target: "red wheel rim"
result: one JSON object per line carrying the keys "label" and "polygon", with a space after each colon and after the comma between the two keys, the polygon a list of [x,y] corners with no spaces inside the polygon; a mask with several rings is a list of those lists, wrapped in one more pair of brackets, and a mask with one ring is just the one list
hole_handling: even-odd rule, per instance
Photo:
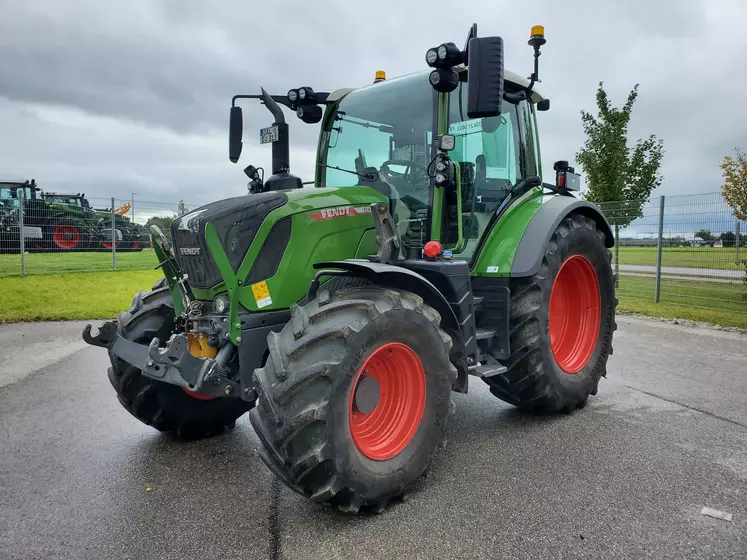
{"label": "red wheel rim", "polygon": [[138,241],[134,241],[132,245],[133,248],[136,249],[140,248],[140,242]]}
{"label": "red wheel rim", "polygon": [[204,401],[213,400],[217,398],[217,397],[209,395],[199,394],[201,393],[196,393],[184,387],[180,388],[189,396],[194,399]]}
{"label": "red wheel rim", "polygon": [[[421,362],[417,355],[409,346],[399,343],[387,343],[376,349],[366,360],[355,377],[349,403],[349,422],[353,440],[361,453],[372,460],[387,460],[397,455],[407,446],[415,434],[422,418],[425,406],[426,392],[425,373]],[[378,401],[373,409],[365,413],[360,411],[356,402],[356,394],[366,377],[375,379],[378,386]]]}
{"label": "red wheel rim", "polygon": [[550,300],[548,322],[551,349],[557,363],[566,373],[574,374],[580,371],[590,360],[597,341],[600,322],[600,290],[596,274],[592,265],[584,256],[573,255],[563,263],[554,281]]}
{"label": "red wheel rim", "polygon": [[53,241],[59,248],[66,249],[71,249],[77,246],[77,245],[80,240],[80,235],[78,230],[75,226],[67,225],[60,225],[55,227],[53,234]]}
{"label": "red wheel rim", "polygon": [[[110,249],[112,248],[112,243],[109,241],[102,241],[102,244],[105,248]],[[115,244],[116,247],[119,247],[120,243],[120,241],[116,241]]]}

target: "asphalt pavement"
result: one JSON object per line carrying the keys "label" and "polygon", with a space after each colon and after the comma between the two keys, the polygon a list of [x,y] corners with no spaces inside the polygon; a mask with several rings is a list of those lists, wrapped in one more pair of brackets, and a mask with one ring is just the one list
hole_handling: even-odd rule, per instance
{"label": "asphalt pavement", "polygon": [[[406,500],[379,514],[350,516],[310,503],[278,484],[254,453],[258,442],[245,415],[232,432],[200,442],[178,443],[139,423],[120,406],[106,378],[107,359],[103,351],[79,344],[82,323],[0,325],[0,559],[173,559],[482,558],[720,558],[747,559],[747,335],[621,316],[608,376],[586,408],[571,415],[537,417],[519,412],[491,396],[481,381],[471,378],[470,395],[455,395],[457,413],[448,430],[448,441],[429,474]],[[702,515],[703,506],[733,514],[731,522]]]}

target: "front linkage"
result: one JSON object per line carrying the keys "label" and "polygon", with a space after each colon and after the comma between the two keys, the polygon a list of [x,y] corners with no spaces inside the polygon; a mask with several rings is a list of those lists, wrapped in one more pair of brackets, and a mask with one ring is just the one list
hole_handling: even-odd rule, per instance
{"label": "front linkage", "polygon": [[[86,325],[82,334],[84,341],[91,345],[107,349],[111,355],[121,359],[135,367],[147,378],[180,387],[193,394],[203,397],[239,397],[248,402],[255,402],[256,396],[251,386],[242,387],[242,382],[238,375],[233,375],[229,364],[236,354],[237,346],[229,339],[233,337],[241,341],[240,332],[242,321],[232,313],[230,318],[217,314],[203,313],[202,303],[194,300],[172,255],[170,243],[157,226],[150,226],[154,249],[160,262],[157,268],[163,269],[171,294],[175,322],[182,322],[185,331],[172,333],[162,349],[159,337],[153,337],[148,344],[140,344],[121,335],[119,320],[103,322],[96,335],[91,335],[91,324]],[[209,344],[213,349],[206,354],[202,349],[204,344]],[[193,331],[189,331],[189,321],[197,322]],[[228,329],[229,323],[237,329]]]}
{"label": "front linkage", "polygon": [[215,358],[195,357],[189,351],[191,334],[175,334],[168,340],[165,348],[160,348],[160,341],[156,336],[148,346],[133,342],[119,335],[117,321],[107,321],[101,326],[97,335],[91,336],[91,324],[87,325],[83,332],[83,338],[88,344],[105,348],[114,355],[139,368],[144,376],[159,381],[172,384],[202,395],[215,396],[239,396],[252,403],[256,397],[251,390],[242,391],[240,383],[229,378],[228,363],[234,355],[236,348],[232,343],[228,342],[222,347]]}

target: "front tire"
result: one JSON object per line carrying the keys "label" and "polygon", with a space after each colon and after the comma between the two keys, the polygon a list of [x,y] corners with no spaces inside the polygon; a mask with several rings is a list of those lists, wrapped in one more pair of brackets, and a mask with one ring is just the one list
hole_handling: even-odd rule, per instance
{"label": "front tire", "polygon": [[592,219],[572,213],[558,225],[546,249],[539,271],[532,277],[511,279],[510,343],[512,352],[505,373],[484,379],[495,396],[524,410],[535,412],[569,412],[585,406],[589,395],[596,395],[600,377],[606,376],[606,363],[612,352],[612,337],[616,329],[615,314],[617,302],[611,263],[611,253],[604,243],[605,238]]}
{"label": "front tire", "polygon": [[457,371],[449,361],[450,337],[439,327],[440,316],[418,296],[409,292],[375,287],[345,287],[331,293],[323,285],[317,298],[304,307],[292,306],[292,320],[278,333],[268,335],[269,357],[264,367],[255,370],[254,383],[258,396],[257,407],[250,413],[250,420],[263,445],[261,458],[289,487],[316,502],[329,504],[349,512],[357,512],[361,507],[384,508],[390,500],[405,493],[428,468],[437,449],[443,442],[447,419],[452,410],[451,387]]}
{"label": "front tire", "polygon": [[[108,370],[108,376],[122,406],[133,416],[145,424],[163,432],[173,433],[178,437],[189,439],[204,438],[234,427],[236,420],[251,408],[252,404],[238,398],[205,398],[198,394],[192,396],[180,387],[151,379],[142,375],[141,370],[109,352],[112,366]],[[166,280],[162,279],[148,293],[138,292],[129,311],[120,313],[117,318],[119,335],[132,341],[148,345],[155,336],[162,341],[166,341],[174,330],[174,311],[171,296]]]}

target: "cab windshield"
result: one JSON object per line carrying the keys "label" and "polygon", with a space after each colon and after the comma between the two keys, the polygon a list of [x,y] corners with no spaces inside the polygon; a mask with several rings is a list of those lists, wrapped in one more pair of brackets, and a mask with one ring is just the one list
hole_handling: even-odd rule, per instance
{"label": "cab windshield", "polygon": [[21,183],[0,183],[0,204],[8,208],[19,208],[18,191],[23,189],[26,201],[31,198],[31,188],[25,186]]}
{"label": "cab windshield", "polygon": [[430,159],[435,94],[428,81],[427,74],[417,73],[384,82],[352,92],[341,101],[327,136],[326,153],[327,168],[322,169],[325,179],[322,183],[329,188],[359,184],[359,178],[350,173],[373,168],[385,182],[392,186],[400,199],[408,198],[413,206],[427,207],[429,203],[429,178],[426,170]]}

